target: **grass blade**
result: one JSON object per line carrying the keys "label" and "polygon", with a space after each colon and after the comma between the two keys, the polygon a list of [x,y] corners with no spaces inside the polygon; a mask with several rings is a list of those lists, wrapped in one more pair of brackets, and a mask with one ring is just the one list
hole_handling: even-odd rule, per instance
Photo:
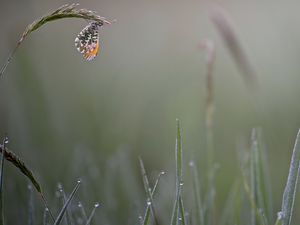
{"label": "grass blade", "polygon": [[[257,207],[261,208],[263,207],[262,200],[260,185],[260,179],[258,160],[258,148],[257,137],[257,133],[255,128],[253,128],[252,133],[252,148],[251,152],[250,171],[250,179],[251,195],[254,201],[254,203]],[[253,225],[257,225],[258,221],[256,218],[254,208],[252,208],[251,211],[251,224]]]}
{"label": "grass blade", "polygon": [[[75,225],[72,215],[70,208],[68,208],[67,211],[67,224]],[[62,196],[62,201],[64,206],[67,200],[65,193],[62,187],[62,185],[60,182],[58,185],[58,188]]]}
{"label": "grass blade", "polygon": [[183,202],[182,195],[180,191],[179,200],[181,217],[179,218],[182,222],[183,225],[184,225],[188,224],[186,223],[185,212]]}
{"label": "grass blade", "polygon": [[182,146],[180,128],[179,123],[179,119],[176,119],[176,125],[177,131],[175,147],[175,161],[176,171],[175,190],[174,205],[172,214],[171,225],[175,225],[178,223],[179,211],[179,207],[180,203],[179,202],[181,186],[183,184],[182,175]]}
{"label": "grass blade", "polygon": [[147,205],[150,205],[151,211],[153,215],[154,223],[157,225],[158,225],[158,220],[154,203],[153,197],[151,191],[151,187],[150,189],[149,183],[144,166],[143,162],[141,158],[142,157],[139,157],[141,173],[143,178],[144,187],[147,194],[148,199],[147,201]]}
{"label": "grass blade", "polygon": [[203,209],[204,224],[209,224],[209,218],[212,213],[213,207],[213,202],[215,194],[215,192],[214,182],[216,170],[218,167],[216,163],[211,172],[210,170],[209,176],[208,191],[205,197],[205,203]]}
{"label": "grass blade", "polygon": [[275,225],[282,225],[282,212],[278,212],[277,215],[277,219],[275,223]]}
{"label": "grass blade", "polygon": [[221,217],[219,221],[219,225],[239,224],[239,211],[240,207],[239,203],[240,197],[240,183],[241,183],[239,179],[237,179],[230,191],[230,192],[227,198],[223,212]]}
{"label": "grass blade", "polygon": [[98,208],[99,207],[99,203],[97,201],[97,204],[96,202],[93,210],[87,222],[86,221],[86,225],[89,225],[94,214],[97,207]]}
{"label": "grass blade", "polygon": [[200,225],[204,225],[204,221],[203,212],[201,204],[201,202],[200,187],[198,178],[197,167],[194,158],[194,151],[192,151],[191,156],[191,160],[189,164],[192,168],[192,176],[193,188],[195,200],[196,209],[197,219],[197,223]]}
{"label": "grass blade", "polygon": [[252,207],[254,211],[255,218],[256,218],[259,224],[260,225],[262,225],[260,220],[258,212],[257,207],[253,198],[251,194],[251,192],[247,181],[243,170],[242,168],[242,173],[244,181],[244,185],[250,201]]}
{"label": "grass blade", "polygon": [[[153,189],[152,193],[152,197],[154,200],[154,198],[158,184],[162,175],[164,174],[164,171],[161,171],[163,172],[159,172],[161,173],[159,174]],[[147,224],[149,218],[150,212],[150,207],[147,203],[147,206],[143,222],[142,224],[144,225],[148,225]]]}
{"label": "grass blade", "polygon": [[78,207],[82,209],[81,210],[85,223],[87,223],[88,220],[87,217],[86,213],[83,206],[81,202],[79,200],[78,205]]}
{"label": "grass blade", "polygon": [[43,225],[47,225],[47,216],[48,208],[45,208],[44,211],[43,221]]}
{"label": "grass blade", "polygon": [[59,225],[66,211],[74,196],[80,186],[82,182],[82,179],[79,179],[78,182],[70,196],[63,207],[54,223],[54,225]]}
{"label": "grass blade", "polygon": [[290,225],[291,221],[292,214],[297,184],[299,172],[300,164],[300,129],[299,129],[294,147],[292,155],[291,164],[290,163],[289,173],[286,186],[283,194],[282,207],[282,225]]}
{"label": "grass blade", "polygon": [[[3,195],[3,184],[4,168],[4,164],[5,152],[4,155],[2,151],[1,160],[0,177],[0,225],[3,225],[4,223],[4,212],[3,203],[4,205],[3,200],[4,202]],[[8,143],[8,139],[5,135],[5,137],[3,141],[3,149],[5,149],[5,145]]]}
{"label": "grass blade", "polygon": [[267,220],[271,224],[273,224],[273,206],[271,193],[272,193],[270,181],[270,177],[268,168],[268,164],[266,150],[265,145],[263,141],[263,133],[262,129],[258,127],[256,129],[258,157],[259,176],[260,184],[260,190],[262,199],[261,206],[266,214]]}
{"label": "grass blade", "polygon": [[28,223],[29,225],[33,225],[34,223],[34,206],[33,197],[33,193],[31,185],[28,185],[28,188],[30,192],[29,197],[29,210]]}

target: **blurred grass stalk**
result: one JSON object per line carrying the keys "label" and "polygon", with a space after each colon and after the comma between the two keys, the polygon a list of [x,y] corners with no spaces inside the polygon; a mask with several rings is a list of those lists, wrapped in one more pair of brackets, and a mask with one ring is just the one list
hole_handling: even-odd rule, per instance
{"label": "blurred grass stalk", "polygon": [[213,135],[213,115],[214,111],[213,98],[213,73],[212,75],[213,64],[215,56],[215,52],[214,43],[210,40],[204,40],[200,42],[200,49],[206,49],[206,55],[205,60],[206,64],[205,83],[205,115],[206,133],[207,143],[208,165],[208,171],[212,171],[214,162],[214,156]]}
{"label": "blurred grass stalk", "polygon": [[217,5],[212,5],[209,12],[210,16],[216,27],[218,31],[223,39],[235,61],[244,76],[244,78],[246,85],[250,90],[254,90],[258,85],[258,81],[255,69],[249,57],[246,53],[240,42],[240,40],[237,36],[236,32],[234,31],[232,23],[230,21],[229,17],[222,8]]}

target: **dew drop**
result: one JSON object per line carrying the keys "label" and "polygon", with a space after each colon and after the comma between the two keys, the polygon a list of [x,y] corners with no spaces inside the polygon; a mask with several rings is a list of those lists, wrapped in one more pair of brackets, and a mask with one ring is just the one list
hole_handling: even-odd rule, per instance
{"label": "dew drop", "polygon": [[181,217],[178,218],[181,222],[182,218]]}
{"label": "dew drop", "polygon": [[194,162],[192,161],[190,161],[189,164],[189,166],[192,166],[190,167],[194,166]]}
{"label": "dew drop", "polygon": [[46,207],[45,210],[48,211],[50,210]]}
{"label": "dew drop", "polygon": [[142,215],[140,213],[139,215],[139,219],[142,219]]}
{"label": "dew drop", "polygon": [[61,190],[62,190],[62,185],[59,181],[58,185],[58,189]]}
{"label": "dew drop", "polygon": [[82,207],[82,204],[79,200],[78,205],[78,207]]}
{"label": "dew drop", "polygon": [[164,175],[165,173],[164,169],[163,171],[162,169],[161,174]]}
{"label": "dew drop", "polygon": [[82,181],[82,178],[80,178],[76,181],[79,183],[83,182]]}
{"label": "dew drop", "polygon": [[148,189],[151,194],[152,189],[151,191],[151,188]]}
{"label": "dew drop", "polygon": [[30,185],[26,186],[29,188],[27,189],[32,189],[32,186]]}
{"label": "dew drop", "polygon": [[6,145],[7,143],[8,145],[9,141],[8,136],[7,138],[6,136],[4,141]]}
{"label": "dew drop", "polygon": [[61,195],[59,191],[56,191],[55,193],[56,197],[60,197]]}
{"label": "dew drop", "polygon": [[277,215],[277,219],[281,219],[283,215],[283,213],[282,212],[278,212]]}
{"label": "dew drop", "polygon": [[180,183],[181,187],[184,183],[184,182],[181,178]]}
{"label": "dew drop", "polygon": [[147,200],[147,205],[151,205],[151,202],[149,198]]}
{"label": "dew drop", "polygon": [[98,203],[100,202],[96,202],[95,204],[95,208],[99,207],[100,204]]}
{"label": "dew drop", "polygon": [[253,144],[255,147],[257,145],[257,141],[254,141]]}

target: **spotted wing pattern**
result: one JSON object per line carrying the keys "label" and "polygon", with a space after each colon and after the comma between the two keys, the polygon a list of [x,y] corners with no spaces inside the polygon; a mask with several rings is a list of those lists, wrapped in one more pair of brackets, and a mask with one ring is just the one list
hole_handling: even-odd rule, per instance
{"label": "spotted wing pattern", "polygon": [[84,28],[78,35],[75,39],[75,46],[80,53],[89,61],[95,58],[97,54],[99,45],[99,28],[104,24],[101,22],[92,22]]}

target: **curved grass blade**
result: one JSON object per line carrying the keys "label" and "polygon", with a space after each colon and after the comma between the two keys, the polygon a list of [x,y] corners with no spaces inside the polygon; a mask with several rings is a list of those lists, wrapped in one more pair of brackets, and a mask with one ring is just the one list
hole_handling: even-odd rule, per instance
{"label": "curved grass blade", "polygon": [[[163,172],[159,172],[161,173],[159,174],[153,189],[152,193],[152,197],[154,200],[154,198],[158,184],[162,175],[164,174],[164,171],[161,171]],[[143,225],[147,225],[148,219],[149,219],[150,211],[150,207],[148,204],[147,206],[143,222],[142,223]]]}
{"label": "curved grass blade", "polygon": [[175,193],[173,210],[172,214],[171,225],[175,225],[178,223],[179,215],[179,207],[180,203],[179,200],[180,196],[181,186],[183,184],[182,175],[182,146],[180,128],[179,124],[179,120],[177,117],[176,122],[176,127],[177,133],[176,137],[175,150],[175,160],[176,172],[175,189]]}
{"label": "curved grass blade", "polygon": [[216,27],[227,46],[229,50],[244,76],[245,84],[251,89],[249,90],[255,89],[258,85],[258,81],[255,69],[246,52],[241,44],[239,39],[234,31],[233,27],[228,17],[223,9],[216,5],[213,5],[210,11],[210,15]]}
{"label": "curved grass blade", "polygon": [[31,185],[28,185],[28,188],[30,192],[29,197],[29,210],[28,223],[29,225],[33,225],[34,223],[34,208],[33,193]]}
{"label": "curved grass blade", "polygon": [[54,225],[59,225],[66,211],[74,196],[80,186],[82,182],[82,179],[79,179],[77,184],[72,192],[70,196],[63,207],[54,223]]}
{"label": "curved grass blade", "polygon": [[150,205],[151,211],[153,215],[154,223],[157,225],[158,225],[158,220],[154,203],[153,196],[151,192],[151,187],[150,189],[149,183],[144,166],[143,162],[140,156],[139,157],[141,173],[143,178],[144,187],[147,194],[148,200],[147,199],[147,204]]}
{"label": "curved grass blade", "polygon": [[62,6],[53,12],[51,13],[47,13],[40,18],[33,22],[32,24],[28,25],[23,34],[20,40],[12,53],[9,57],[0,71],[0,76],[3,74],[8,64],[12,58],[15,52],[21,43],[22,43],[26,36],[46,23],[52,21],[64,18],[82,18],[88,21],[100,21],[106,24],[112,24],[93,12],[85,9],[74,9],[80,4],[73,4],[69,5],[67,4]]}
{"label": "curved grass blade", "polygon": [[300,129],[299,129],[294,147],[292,155],[291,164],[290,163],[289,173],[286,186],[283,194],[282,207],[282,225],[290,225],[291,221],[293,208],[297,185],[298,178],[300,165]]}

